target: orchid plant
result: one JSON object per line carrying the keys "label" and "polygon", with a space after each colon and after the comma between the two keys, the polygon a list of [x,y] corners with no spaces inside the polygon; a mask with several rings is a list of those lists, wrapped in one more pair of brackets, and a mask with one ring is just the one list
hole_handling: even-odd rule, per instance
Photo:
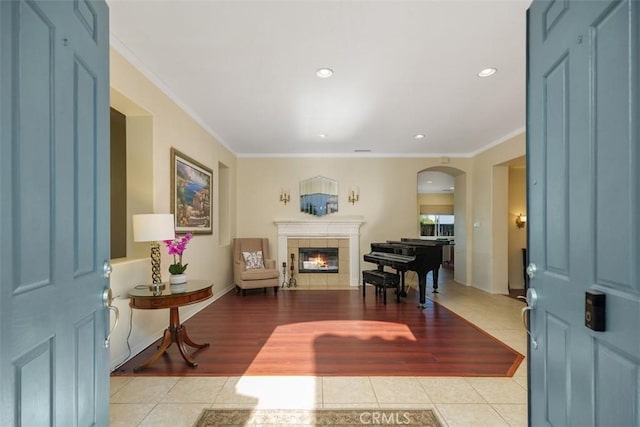
{"label": "orchid plant", "polygon": [[193,235],[192,233],[188,233],[181,237],[176,236],[176,238],[172,240],[165,240],[164,242],[168,249],[168,254],[173,256],[174,263],[169,266],[169,271],[172,275],[183,274],[186,270],[188,264],[182,264],[182,256],[184,252],[189,241],[192,239]]}

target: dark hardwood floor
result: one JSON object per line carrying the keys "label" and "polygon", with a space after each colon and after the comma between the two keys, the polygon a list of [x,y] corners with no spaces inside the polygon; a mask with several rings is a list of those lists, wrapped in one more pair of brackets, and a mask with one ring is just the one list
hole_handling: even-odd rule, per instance
{"label": "dark hardwood floor", "polygon": [[411,296],[396,302],[390,291],[387,305],[382,304],[382,297],[375,294],[373,287],[368,287],[365,300],[360,291],[300,290],[263,294],[260,289],[243,296],[229,292],[184,323],[190,337],[197,343],[209,342],[212,346],[190,353],[199,366],[192,368],[185,364],[174,343],[167,353],[146,369],[134,374],[133,368],[142,364],[155,352],[158,341],[115,371],[112,375],[159,376],[240,376],[244,375],[361,376],[512,376],[522,360],[523,356],[447,309],[428,299],[425,310],[417,309]]}

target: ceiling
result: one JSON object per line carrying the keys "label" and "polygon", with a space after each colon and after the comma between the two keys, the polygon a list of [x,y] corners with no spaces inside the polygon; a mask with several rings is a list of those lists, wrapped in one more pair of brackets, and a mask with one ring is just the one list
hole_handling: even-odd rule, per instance
{"label": "ceiling", "polygon": [[[261,156],[470,156],[525,130],[525,46],[526,12],[531,0],[361,1],[271,1],[109,0],[112,45],[238,157]],[[327,66],[335,72],[331,78],[319,79],[315,70]],[[497,67],[497,73],[485,79],[476,74],[486,67]],[[414,139],[415,134],[425,134],[423,139]]]}
{"label": "ceiling", "polygon": [[438,194],[455,193],[455,177],[445,172],[429,170],[431,171],[422,171],[417,174],[417,193],[424,194],[434,193]]}

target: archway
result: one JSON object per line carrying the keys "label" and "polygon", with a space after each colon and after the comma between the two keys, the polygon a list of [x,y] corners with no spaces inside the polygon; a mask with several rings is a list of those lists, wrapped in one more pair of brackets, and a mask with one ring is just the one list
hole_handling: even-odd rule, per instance
{"label": "archway", "polygon": [[490,281],[487,290],[493,293],[510,294],[512,289],[524,289],[522,250],[526,248],[526,225],[521,228],[516,225],[515,218],[521,214],[526,215],[526,156],[521,156],[492,166],[491,231],[491,241]]}
{"label": "archway", "polygon": [[[454,272],[454,281],[466,285],[471,283],[469,275],[471,271],[469,264],[469,257],[467,252],[469,231],[467,218],[468,194],[467,173],[460,169],[448,166],[433,166],[417,172],[417,201],[416,226],[418,234],[423,238],[444,238],[452,240],[453,244],[450,256],[451,266],[455,265]],[[425,227],[421,226],[420,218],[423,218],[423,224],[433,220],[428,216],[438,216],[437,224]],[[447,217],[445,221],[441,221],[443,217]]]}
{"label": "archway", "polygon": [[526,157],[522,156],[511,161],[506,164],[508,168],[508,217],[507,221],[508,227],[508,243],[507,247],[508,253],[508,260],[507,264],[508,268],[508,289],[510,294],[515,295],[523,295],[526,287],[526,280],[524,272],[527,244],[526,220],[527,216],[526,162]]}

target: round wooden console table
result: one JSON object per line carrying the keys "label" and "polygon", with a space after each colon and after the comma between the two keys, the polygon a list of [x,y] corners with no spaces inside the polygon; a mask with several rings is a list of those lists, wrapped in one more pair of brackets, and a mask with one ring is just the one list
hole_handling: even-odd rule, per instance
{"label": "round wooden console table", "polygon": [[170,308],[170,318],[169,327],[165,329],[162,341],[156,353],[143,364],[134,369],[134,373],[145,368],[157,360],[167,349],[172,343],[176,343],[183,358],[189,366],[196,367],[197,363],[192,360],[186,349],[185,344],[198,349],[208,347],[209,343],[201,344],[196,344],[188,337],[185,326],[180,323],[179,316],[179,307],[201,302],[211,297],[213,282],[200,280],[188,280],[186,286],[182,285],[178,288],[171,286],[167,283],[163,283],[157,287],[153,285],[135,288],[129,291],[130,305],[132,309],[159,309]]}

